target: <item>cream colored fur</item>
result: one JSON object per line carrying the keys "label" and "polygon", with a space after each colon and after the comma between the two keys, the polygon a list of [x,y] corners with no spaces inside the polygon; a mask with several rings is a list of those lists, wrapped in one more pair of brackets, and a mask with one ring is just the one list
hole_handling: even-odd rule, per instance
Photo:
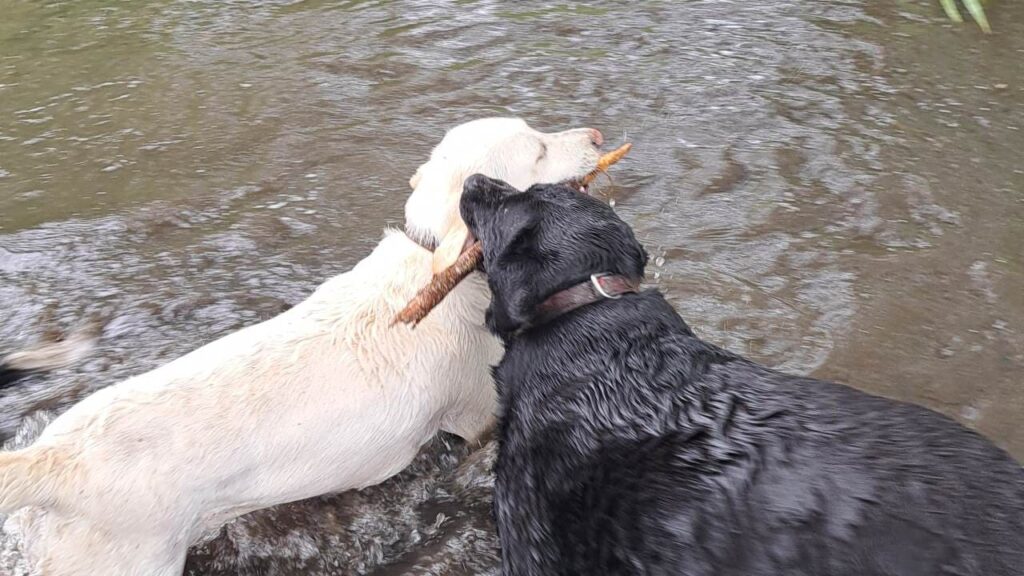
{"label": "cream colored fur", "polygon": [[495,397],[489,368],[498,361],[502,348],[482,325],[489,294],[482,277],[473,274],[415,329],[389,325],[394,315],[430,277],[432,270],[449,264],[459,253],[468,233],[457,212],[463,179],[477,171],[521,187],[578,176],[594,168],[597,156],[590,131],[581,129],[547,135],[533,130],[519,119],[491,119],[469,122],[450,131],[410,182],[414,189],[406,208],[407,230],[421,239],[440,243],[433,255],[400,232],[388,232],[373,252],[351,270],[324,283],[308,299],[280,316],[221,338],[159,368],[98,391],[55,420],[32,446],[20,451],[0,453],[0,513],[30,506],[19,518],[31,557],[43,576],[176,576],[181,574],[188,546],[205,533],[246,512],[308,497],[377,484],[403,469],[426,441],[441,428],[473,441],[492,424]]}

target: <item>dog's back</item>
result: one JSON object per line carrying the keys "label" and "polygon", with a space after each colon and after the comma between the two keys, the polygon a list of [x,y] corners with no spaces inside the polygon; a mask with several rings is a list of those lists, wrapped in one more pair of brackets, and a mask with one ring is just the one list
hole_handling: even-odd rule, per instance
{"label": "dog's back", "polygon": [[[789,376],[768,370],[696,339],[657,293],[647,293],[585,309],[533,343],[513,343],[497,376],[502,383],[530,381],[531,387],[511,389],[499,477],[499,507],[521,517],[541,517],[535,539],[510,555],[538,545],[557,564],[559,573],[602,574],[870,575],[1019,574],[1024,567],[1024,476],[1019,465],[980,436],[929,410],[864,394],[845,386]],[[557,342],[574,342],[571,352]]]}

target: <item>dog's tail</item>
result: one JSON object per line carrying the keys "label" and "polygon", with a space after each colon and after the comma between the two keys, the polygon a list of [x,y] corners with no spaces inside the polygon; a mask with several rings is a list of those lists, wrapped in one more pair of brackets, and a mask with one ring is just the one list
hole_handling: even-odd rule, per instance
{"label": "dog's tail", "polygon": [[73,364],[86,357],[94,348],[98,339],[99,326],[95,324],[90,324],[70,334],[62,340],[45,342],[8,355],[0,360],[0,388],[10,385],[29,374],[51,370]]}
{"label": "dog's tail", "polygon": [[69,464],[60,449],[52,447],[39,447],[32,446],[21,450],[0,452],[0,513],[10,513],[22,507],[31,506],[47,507],[56,503],[59,498],[57,493],[58,479],[67,469]]}

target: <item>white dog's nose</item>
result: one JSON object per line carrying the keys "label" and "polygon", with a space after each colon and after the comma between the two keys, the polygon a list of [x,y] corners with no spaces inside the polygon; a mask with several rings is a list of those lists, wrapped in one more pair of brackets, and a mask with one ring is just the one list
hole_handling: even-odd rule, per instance
{"label": "white dog's nose", "polygon": [[590,128],[589,131],[591,141],[596,147],[600,147],[603,143],[603,134],[599,130]]}

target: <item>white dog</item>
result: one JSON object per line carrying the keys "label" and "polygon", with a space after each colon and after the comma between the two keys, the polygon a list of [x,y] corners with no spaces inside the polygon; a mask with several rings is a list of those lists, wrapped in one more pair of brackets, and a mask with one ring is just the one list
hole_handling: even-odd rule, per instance
{"label": "white dog", "polygon": [[393,317],[429,279],[432,272],[448,267],[461,253],[469,234],[457,211],[464,178],[477,172],[505,180],[517,188],[578,177],[595,168],[602,136],[596,130],[579,129],[549,134],[535,131],[520,119],[492,118],[467,123],[450,130],[409,182],[414,190],[406,205],[407,234],[389,231],[374,251],[351,270],[326,282],[305,301],[274,319],[237,331],[150,372],[95,392],[54,421],[30,448],[0,454],[0,513],[28,506],[40,511],[24,530],[30,557],[44,576],[177,576],[182,572],[188,546],[207,531],[249,511],[323,494],[374,485],[401,471],[440,428],[472,441],[492,424],[495,396],[489,368],[500,358],[501,345],[482,325],[489,292],[478,274],[461,284],[416,329],[390,325]]}

